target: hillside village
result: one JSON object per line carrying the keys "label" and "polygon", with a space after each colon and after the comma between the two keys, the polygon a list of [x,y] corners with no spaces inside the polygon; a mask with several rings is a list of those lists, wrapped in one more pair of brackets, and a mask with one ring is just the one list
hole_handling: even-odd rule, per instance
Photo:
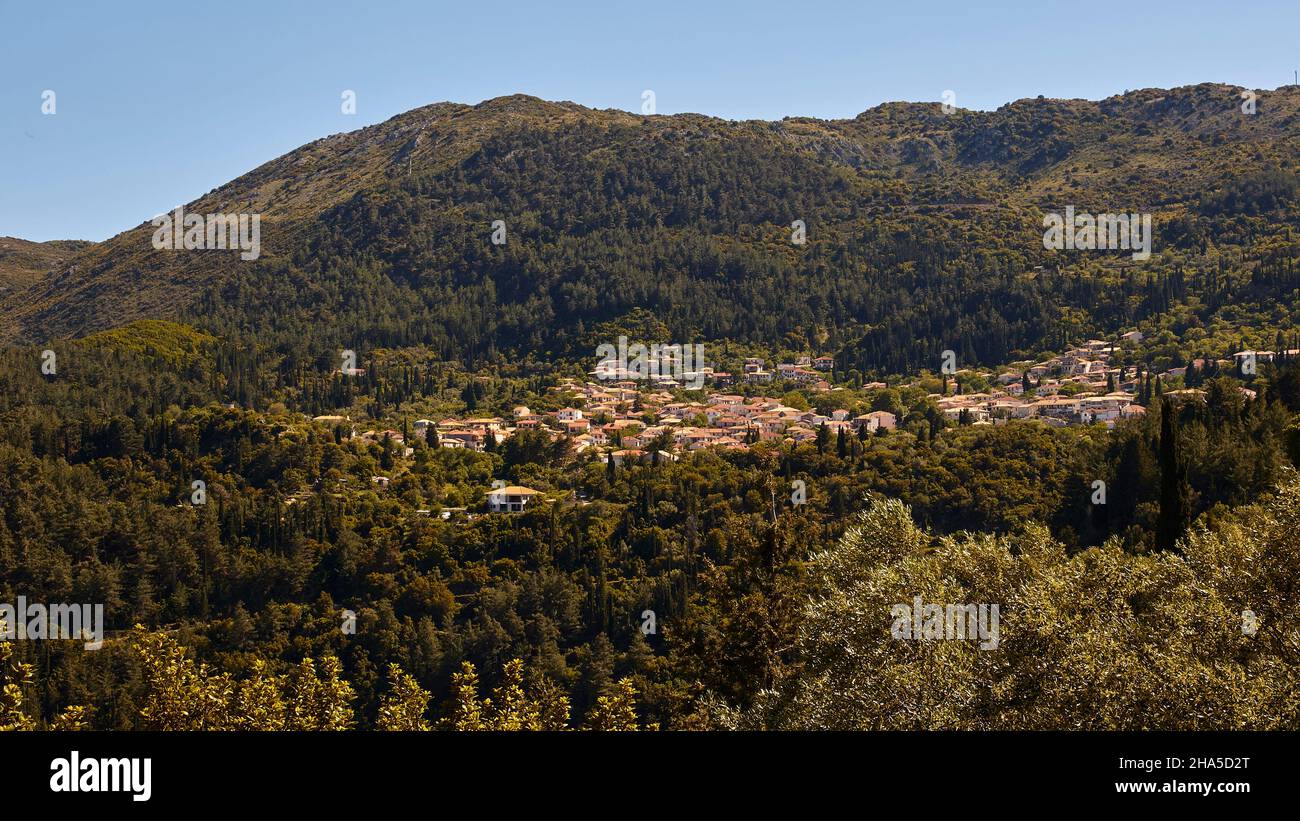
{"label": "hillside village", "polygon": [[[826,413],[792,407],[778,397],[723,391],[735,385],[781,385],[814,396],[831,392],[832,356],[804,357],[771,365],[761,357],[748,357],[737,375],[704,367],[697,372],[678,372],[673,345],[657,351],[651,367],[638,370],[602,360],[587,380],[566,379],[549,389],[564,406],[552,412],[537,412],[520,404],[508,416],[413,420],[409,435],[433,447],[479,451],[495,449],[518,431],[540,431],[555,439],[569,437],[574,453],[592,453],[614,467],[675,459],[701,449],[743,450],[759,442],[807,443],[816,441],[823,431],[831,437],[884,435],[898,428],[898,415],[884,409],[855,414],[841,408]],[[1142,395],[1143,380],[1161,380],[1165,394],[1192,400],[1205,395],[1199,388],[1178,387],[1188,369],[1179,366],[1154,375],[1135,366],[1114,364],[1121,347],[1141,344],[1142,334],[1132,330],[1115,343],[1094,339],[1043,361],[1014,363],[997,370],[962,369],[942,378],[943,392],[926,395],[949,422],[961,425],[1000,425],[1012,420],[1034,420],[1053,426],[1101,424],[1111,429],[1118,421],[1145,413]],[[488,493],[487,508],[494,512],[520,512],[540,493],[529,487],[499,487]],[[1266,363],[1279,354],[1269,351],[1241,351],[1229,359],[1192,361],[1192,368],[1228,373],[1248,359]],[[349,435],[376,442],[389,441],[406,458],[414,453],[401,430],[351,430]],[[916,387],[920,378],[892,386],[880,381],[861,385],[867,394],[893,387]],[[315,416],[315,422],[349,427],[347,416]],[[702,381],[710,387],[694,400],[682,388]],[[389,477],[375,476],[372,480],[379,490],[387,487]],[[962,385],[981,385],[977,392],[966,392]],[[1242,394],[1253,399],[1254,392],[1242,385]],[[1281,356],[1296,356],[1300,351],[1282,351]]]}

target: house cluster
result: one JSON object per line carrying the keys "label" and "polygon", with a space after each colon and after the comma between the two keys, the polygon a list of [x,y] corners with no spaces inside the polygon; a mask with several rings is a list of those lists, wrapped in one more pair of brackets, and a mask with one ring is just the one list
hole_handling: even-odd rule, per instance
{"label": "house cluster", "polygon": [[497,445],[519,430],[540,430],[555,436],[570,436],[577,452],[594,449],[616,465],[674,458],[679,454],[706,448],[743,449],[754,443],[772,441],[804,442],[815,439],[823,425],[835,433],[842,429],[855,434],[894,429],[898,420],[892,412],[880,411],[853,416],[846,410],[836,410],[828,415],[792,408],[775,398],[712,393],[699,401],[681,401],[665,390],[639,391],[637,381],[609,383],[567,381],[552,389],[563,396],[572,396],[582,407],[567,407],[541,415],[524,406],[515,407],[509,420],[498,417],[470,419],[416,420],[413,434],[443,447],[485,450],[491,441]]}
{"label": "house cluster", "polygon": [[[816,439],[820,427],[857,434],[867,434],[894,429],[898,421],[892,412],[879,411],[853,416],[846,410],[837,410],[828,415],[793,408],[774,398],[711,393],[701,401],[680,401],[666,389],[639,390],[643,383],[632,381],[608,383],[567,380],[551,390],[581,405],[540,414],[523,405],[514,408],[509,419],[498,417],[434,420],[422,419],[413,422],[413,435],[441,447],[486,450],[490,441],[498,445],[520,430],[540,430],[554,437],[569,436],[577,452],[592,450],[616,467],[677,459],[680,454],[705,448],[744,449],[753,443],[777,440],[797,443]],[[500,513],[519,513],[538,503],[545,495],[525,486],[505,486],[486,492],[487,510]],[[378,433],[393,438],[394,430]]]}
{"label": "house cluster", "polygon": [[1285,360],[1300,357],[1300,349],[1288,349],[1279,351],[1255,350],[1245,350],[1234,353],[1230,363],[1239,367],[1247,363],[1255,364]]}
{"label": "house cluster", "polygon": [[[999,424],[1012,419],[1036,418],[1053,425],[1105,423],[1109,428],[1120,419],[1144,413],[1145,408],[1135,403],[1138,387],[1138,370],[1111,365],[1117,349],[1111,342],[1094,339],[1045,361],[1014,366],[992,377],[993,386],[984,392],[935,397],[937,405],[948,419],[973,424]],[[1134,331],[1124,335],[1122,342],[1140,342],[1141,333]],[[972,372],[957,371],[958,380]],[[1032,390],[1025,394],[1026,381]]]}
{"label": "house cluster", "polygon": [[1009,395],[1003,391],[994,389],[981,393],[937,398],[937,404],[949,420],[974,424],[999,424],[1011,419],[1037,418],[1051,425],[1064,426],[1074,424],[1104,423],[1111,428],[1117,420],[1144,413],[1146,409],[1135,403],[1135,397],[1132,393],[1117,391],[1092,395],[1063,396],[1051,394],[1042,397],[1029,399]]}
{"label": "house cluster", "polygon": [[616,358],[603,359],[588,375],[602,382],[635,381],[647,381],[654,387],[668,389],[706,385],[722,388],[740,383],[761,384],[786,380],[795,382],[819,392],[829,391],[831,387],[825,373],[834,370],[834,358],[828,355],[814,357],[807,355],[796,357],[794,362],[777,363],[769,369],[767,361],[759,357],[745,357],[740,372],[721,371],[681,355],[678,346],[664,346],[663,350],[656,350],[653,359],[642,365],[643,373],[638,373]]}
{"label": "house cluster", "polygon": [[[777,363],[770,371],[764,358],[750,357],[744,360],[739,380],[751,384],[769,383],[775,381],[791,381],[808,387],[817,392],[829,391],[831,386],[825,377],[825,372],[833,370],[834,364],[833,357],[827,356],[810,357],[805,355],[796,358],[794,362]],[[736,383],[738,379],[729,373],[715,374],[714,384],[721,387]]]}
{"label": "house cluster", "polygon": [[[565,380],[551,389],[559,402],[572,404],[540,414],[520,404],[506,417],[415,419],[409,435],[435,446],[483,451],[520,431],[538,430],[553,438],[569,437],[576,452],[590,451],[614,466],[676,460],[680,455],[706,448],[743,450],[758,442],[802,443],[815,441],[824,429],[832,435],[864,436],[895,429],[898,421],[893,413],[881,410],[856,415],[842,408],[825,413],[791,407],[778,398],[727,393],[717,389],[738,380],[748,383],[792,382],[814,392],[831,390],[823,374],[835,367],[831,356],[805,356],[769,367],[762,358],[746,358],[738,375],[703,369],[714,389],[697,401],[676,391],[670,366],[654,378],[611,379],[610,371],[597,369],[594,381]],[[1010,420],[1033,418],[1054,426],[1100,423],[1110,427],[1121,419],[1146,413],[1136,398],[1143,385],[1138,367],[1116,365],[1118,345],[1142,342],[1140,332],[1132,331],[1115,343],[1094,339],[1045,361],[1014,363],[999,372],[957,371],[956,383],[968,385],[977,377],[989,386],[980,392],[930,396],[946,417],[957,423],[994,426]],[[343,436],[382,443],[406,457],[414,454],[402,430],[367,430],[359,434],[347,416],[317,416],[315,421],[346,431]],[[518,513],[546,498],[541,492],[522,486],[502,486],[487,492],[487,508],[492,512]],[[1300,351],[1241,351],[1227,359],[1194,361],[1198,371],[1214,365],[1221,371],[1251,363],[1300,355]],[[1189,399],[1205,396],[1204,390],[1185,388],[1164,394]],[[1183,377],[1186,368],[1171,368],[1158,376]],[[374,476],[371,481],[382,490],[389,485],[388,477]],[[862,385],[866,390],[887,388],[884,382]]]}
{"label": "house cluster", "polygon": [[[948,419],[973,424],[999,424],[1011,419],[1037,418],[1051,425],[1091,424],[1100,423],[1112,428],[1118,420],[1145,413],[1145,408],[1136,401],[1140,387],[1138,367],[1113,365],[1118,346],[1106,341],[1094,339],[1064,353],[1041,362],[1013,364],[1000,374],[990,375],[993,386],[984,392],[934,397],[938,406]],[[1202,370],[1212,363],[1225,372],[1251,354],[1260,362],[1272,361],[1273,351],[1234,353],[1234,359],[1194,360],[1193,365]],[[1186,368],[1176,367],[1155,375],[1168,379],[1185,376]],[[1140,332],[1132,331],[1121,336],[1121,344],[1135,344],[1143,340]],[[1194,388],[1167,392],[1174,397],[1204,395]],[[957,371],[958,381],[973,372]],[[1243,394],[1253,398],[1254,392],[1242,386]],[[1025,395],[1026,381],[1033,391]]]}

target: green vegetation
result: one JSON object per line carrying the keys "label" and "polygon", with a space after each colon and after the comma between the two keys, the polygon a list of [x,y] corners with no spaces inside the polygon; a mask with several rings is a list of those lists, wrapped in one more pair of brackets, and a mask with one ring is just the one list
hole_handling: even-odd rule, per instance
{"label": "green vegetation", "polygon": [[[1290,470],[1280,491],[1193,530],[1178,552],[1136,556],[1111,543],[1071,555],[1043,527],[1031,526],[1013,535],[961,534],[936,540],[914,526],[905,506],[893,501],[874,503],[834,547],[814,557],[809,570],[816,596],[806,608],[797,644],[802,665],[745,712],[717,710],[723,726],[790,729],[993,730],[1038,729],[1118,730],[1293,729],[1300,723],[1300,675],[1295,640],[1296,583],[1300,565],[1300,476]],[[889,639],[891,607],[919,596],[927,602],[1000,602],[998,652],[982,651],[976,641],[898,641]],[[1246,610],[1258,621],[1252,635],[1242,629]]]}
{"label": "green vegetation", "polygon": [[[954,428],[919,389],[841,390],[805,397],[812,406],[899,410],[899,431],[800,444],[763,443],[741,451],[701,450],[672,461],[611,468],[559,441],[524,431],[485,452],[432,448],[413,436],[408,458],[388,439],[351,438],[349,427],[404,428],[419,410],[505,414],[516,402],[551,410],[566,404],[544,378],[472,374],[407,352],[374,352],[363,378],[301,368],[296,382],[280,381],[275,365],[174,325],[147,325],[139,343],[110,334],[66,347],[57,376],[41,376],[39,351],[10,348],[0,380],[0,600],[103,602],[109,623],[105,649],[86,653],[77,642],[12,642],[7,652],[24,667],[13,702],[31,726],[54,726],[69,707],[90,707],[78,720],[95,728],[190,727],[717,727],[768,708],[759,693],[784,687],[808,665],[806,601],[824,586],[816,558],[839,543],[866,499],[902,499],[932,536],[916,536],[938,568],[960,544],[1017,555],[1025,538],[1049,544],[1063,571],[1101,555],[1127,569],[1199,562],[1230,584],[1248,584],[1254,563],[1215,564],[1191,548],[1204,528],[1246,539],[1275,532],[1253,505],[1295,482],[1284,469],[1297,425],[1294,362],[1262,365],[1248,400],[1234,377],[1208,377],[1205,400],[1164,400],[1109,433],[1102,426],[1055,428],[1031,421]],[[482,500],[494,479],[528,483],[550,500],[520,515],[485,515]],[[1039,726],[1070,726],[1093,719],[1093,702],[1061,696]],[[952,714],[909,713],[917,726],[995,724],[994,719],[951,704]],[[1293,719],[1261,707],[1258,715],[1214,713],[1215,726],[1274,726]],[[292,706],[308,683],[319,691],[349,694],[332,708]],[[305,416],[336,400],[351,423],[313,422]],[[251,394],[265,410],[227,406],[232,398]],[[807,482],[807,504],[791,504],[793,481]],[[1098,478],[1109,486],[1107,505],[1090,502]],[[207,503],[192,505],[191,484],[206,482]],[[1151,712],[1131,720],[1161,727],[1168,714]],[[211,704],[209,714],[185,706],[197,692]],[[178,351],[208,351],[178,370]],[[642,633],[647,609],[655,612],[656,632]],[[1176,460],[1161,446],[1176,431]],[[1007,653],[1019,647],[1014,630],[1002,643]],[[345,610],[355,612],[355,631],[344,630]],[[1020,601],[1006,592],[1004,614]]]}

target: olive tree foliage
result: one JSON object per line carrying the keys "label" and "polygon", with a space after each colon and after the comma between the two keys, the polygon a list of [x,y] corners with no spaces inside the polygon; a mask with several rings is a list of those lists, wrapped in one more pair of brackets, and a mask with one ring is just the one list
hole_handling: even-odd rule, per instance
{"label": "olive tree foliage", "polygon": [[[34,685],[34,665],[21,661],[11,642],[0,640],[0,731],[26,731],[41,728],[38,720],[32,716],[29,701],[23,692]],[[84,730],[91,711],[87,706],[73,705],[67,707],[53,718],[46,728],[53,730]],[[0,620],[0,633],[5,633],[5,622]]]}
{"label": "olive tree foliage", "polygon": [[499,731],[541,730],[550,731],[567,729],[570,711],[569,699],[555,684],[539,676],[530,688],[526,681],[522,659],[515,659],[505,664],[503,681],[488,698],[478,698],[479,680],[473,663],[463,662],[461,672],[454,676],[450,712],[445,722],[447,728],[462,731],[494,730]]}
{"label": "olive tree foliage", "polygon": [[145,703],[140,712],[143,728],[176,731],[230,730],[303,730],[308,731],[347,730],[355,724],[351,704],[355,696],[352,686],[341,678],[342,666],[336,657],[324,657],[318,662],[306,657],[287,674],[273,674],[263,660],[255,660],[250,676],[240,681],[227,672],[218,672],[190,657],[185,648],[166,633],[149,633],[139,626],[131,639],[141,661],[147,693]]}
{"label": "olive tree foliage", "polygon": [[586,729],[598,731],[635,731],[639,730],[637,713],[635,708],[637,692],[630,679],[624,678],[613,684],[610,694],[599,697],[592,713],[588,718]]}
{"label": "olive tree foliage", "polygon": [[432,728],[426,717],[431,695],[422,688],[414,677],[406,673],[396,663],[389,663],[388,673],[392,688],[381,700],[376,728],[385,731],[427,731]]}
{"label": "olive tree foliage", "polygon": [[531,688],[524,682],[524,660],[516,659],[507,662],[503,672],[503,680],[490,698],[478,699],[478,674],[471,663],[463,662],[459,673],[452,677],[451,711],[445,723],[449,730],[566,730],[570,710],[568,697],[546,678],[539,677]]}
{"label": "olive tree foliage", "polygon": [[[443,724],[446,728],[461,731],[560,731],[569,729],[570,701],[559,687],[544,676],[539,676],[531,683],[526,681],[522,659],[515,659],[505,664],[503,680],[490,697],[479,698],[480,686],[477,671],[472,663],[463,661],[461,672],[454,676],[450,707]],[[600,731],[635,731],[640,729],[636,708],[637,692],[630,679],[625,678],[611,684],[607,693],[600,696],[583,725],[584,729]],[[657,725],[651,724],[646,729],[657,729]]]}
{"label": "olive tree foliage", "polygon": [[[908,507],[892,499],[872,502],[834,547],[813,557],[810,571],[814,589],[798,638],[799,666],[742,714],[718,705],[715,723],[736,728],[810,729],[1296,729],[1300,724],[1300,479],[1292,470],[1273,494],[1248,507],[1201,518],[1179,543],[1180,551],[1138,555],[1122,551],[1117,540],[1070,555],[1041,525],[1029,524],[1012,534],[968,534],[934,539],[914,524]],[[911,604],[917,595],[927,604],[998,604],[998,646],[982,650],[980,640],[894,638],[892,607]]]}
{"label": "olive tree foliage", "polygon": [[[31,685],[33,677],[31,665],[18,661],[12,645],[8,642],[0,642],[0,731],[26,730],[35,729],[35,721],[24,709],[24,689]],[[1,630],[4,622],[0,622]]]}

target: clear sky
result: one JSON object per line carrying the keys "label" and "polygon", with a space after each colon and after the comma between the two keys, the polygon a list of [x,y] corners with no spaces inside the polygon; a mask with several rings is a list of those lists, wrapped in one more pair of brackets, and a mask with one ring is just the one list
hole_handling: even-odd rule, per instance
{"label": "clear sky", "polygon": [[[1300,60],[1300,0],[1161,0],[890,2],[656,0],[579,2],[495,0],[454,2],[235,0],[181,3],[0,0],[0,234],[39,240],[70,238],[101,240],[186,201],[312,139],[378,122],[413,107],[444,100],[470,103],[518,92],[600,108],[640,109],[643,89],[655,91],[658,113],[697,112],[728,118],[849,117],[886,100],[937,101],[950,88],[961,107],[987,109],[1029,96],[1101,98],[1135,88],[1215,81],[1268,90],[1291,82]],[[356,91],[357,113],[340,113],[343,90]],[[56,114],[42,114],[43,91],[55,91]]]}

